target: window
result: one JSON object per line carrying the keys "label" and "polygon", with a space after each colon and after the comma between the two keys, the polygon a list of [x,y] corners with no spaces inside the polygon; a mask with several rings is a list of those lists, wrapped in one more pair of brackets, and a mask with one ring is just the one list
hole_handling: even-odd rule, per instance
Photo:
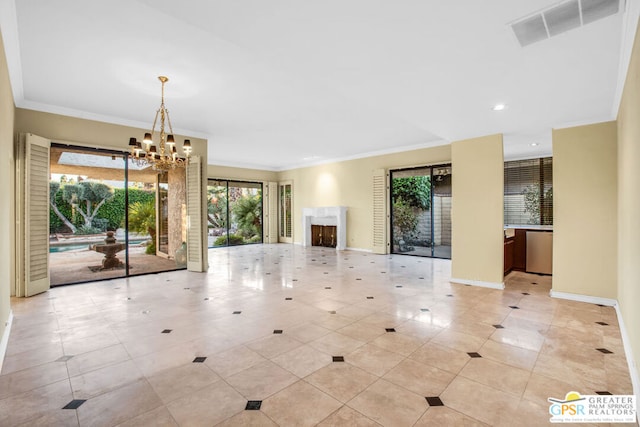
{"label": "window", "polygon": [[538,225],[553,225],[553,195],[552,172],[552,157],[544,158],[504,162],[504,225],[523,225],[527,224]]}

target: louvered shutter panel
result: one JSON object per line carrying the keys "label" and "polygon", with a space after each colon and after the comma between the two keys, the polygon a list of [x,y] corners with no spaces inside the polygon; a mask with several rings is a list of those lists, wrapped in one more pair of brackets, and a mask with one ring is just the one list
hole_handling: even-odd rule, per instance
{"label": "louvered shutter panel", "polygon": [[203,194],[202,171],[202,162],[200,156],[193,156],[190,160],[186,173],[187,183],[187,270],[192,271],[201,272],[206,271],[206,267],[204,245],[203,214]]}
{"label": "louvered shutter panel", "polygon": [[275,182],[269,182],[264,184],[267,189],[266,194],[263,194],[264,211],[268,214],[264,219],[263,228],[264,226],[265,236],[264,243],[278,243],[278,184]]}
{"label": "louvered shutter panel", "polygon": [[385,169],[377,169],[373,171],[372,183],[373,187],[373,205],[372,209],[373,215],[373,239],[372,252],[379,254],[387,254],[387,235],[386,230],[387,218],[386,193],[387,195],[386,174]]}
{"label": "louvered shutter panel", "polygon": [[19,143],[18,158],[20,176],[18,178],[21,182],[18,189],[19,193],[19,203],[18,212],[20,224],[17,237],[23,243],[19,254],[18,273],[19,281],[16,295],[21,296],[32,296],[46,291],[50,288],[49,261],[49,170],[50,157],[49,153],[50,141],[31,134],[20,135]]}

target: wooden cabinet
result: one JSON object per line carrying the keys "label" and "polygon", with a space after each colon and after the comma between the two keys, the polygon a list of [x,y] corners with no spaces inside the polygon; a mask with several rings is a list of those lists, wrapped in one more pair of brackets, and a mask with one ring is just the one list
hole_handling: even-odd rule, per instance
{"label": "wooden cabinet", "polygon": [[527,247],[526,238],[527,229],[516,229],[514,239],[514,256],[512,269],[520,271],[526,271],[526,245]]}
{"label": "wooden cabinet", "polygon": [[504,239],[504,275],[508,274],[513,268],[514,259],[515,239],[514,237],[509,237]]}

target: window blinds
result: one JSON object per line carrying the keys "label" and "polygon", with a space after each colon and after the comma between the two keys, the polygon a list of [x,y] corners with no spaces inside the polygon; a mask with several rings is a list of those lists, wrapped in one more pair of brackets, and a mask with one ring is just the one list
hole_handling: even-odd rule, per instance
{"label": "window blinds", "polygon": [[553,225],[552,157],[505,162],[504,167],[504,225],[523,225],[527,224],[538,225]]}

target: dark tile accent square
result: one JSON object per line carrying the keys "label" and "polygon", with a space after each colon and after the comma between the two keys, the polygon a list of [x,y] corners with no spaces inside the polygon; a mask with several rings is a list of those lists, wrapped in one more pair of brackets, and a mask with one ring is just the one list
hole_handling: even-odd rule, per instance
{"label": "dark tile accent square", "polygon": [[431,311],[427,308],[421,308],[420,311],[423,312],[428,312]]}
{"label": "dark tile accent square", "polygon": [[604,354],[613,354],[613,352],[605,348],[597,348],[596,350]]}
{"label": "dark tile accent square", "polygon": [[326,272],[323,272],[323,274],[327,275],[330,273]]}
{"label": "dark tile accent square", "polygon": [[381,271],[381,274],[386,274],[386,271]]}
{"label": "dark tile accent square", "polygon": [[292,279],[293,283],[294,282],[298,281],[298,279]]}
{"label": "dark tile accent square", "polygon": [[336,314],[336,311],[334,310],[330,311],[329,310],[329,314]]}
{"label": "dark tile accent square", "polygon": [[167,334],[172,332],[172,329],[165,329],[160,333]]}
{"label": "dark tile accent square", "polygon": [[283,332],[283,330],[279,330],[277,329],[273,331],[273,334],[282,334]]}
{"label": "dark tile accent square", "polygon": [[482,357],[479,353],[475,352],[468,352],[469,357],[474,358],[480,358]]}
{"label": "dark tile accent square", "polygon": [[333,362],[344,362],[344,356],[333,356],[332,359]]}
{"label": "dark tile accent square", "polygon": [[266,272],[265,275],[271,275],[271,273],[270,272]]}
{"label": "dark tile accent square", "polygon": [[127,297],[128,302],[129,301],[133,299],[131,297]]}
{"label": "dark tile accent square", "polygon": [[241,311],[235,311],[231,314],[241,314]]}
{"label": "dark tile accent square", "polygon": [[529,293],[525,292],[523,292],[522,295],[531,295]]}
{"label": "dark tile accent square", "polygon": [[538,283],[536,282],[531,282],[532,285],[538,285]]}
{"label": "dark tile accent square", "polygon": [[396,332],[395,328],[385,328],[385,331],[390,333],[395,332]]}
{"label": "dark tile accent square", "polygon": [[366,299],[374,299],[374,297],[372,296],[367,296]]}
{"label": "dark tile accent square", "polygon": [[437,396],[433,397],[425,397],[430,407],[431,406],[444,406],[444,404],[441,399]]}
{"label": "dark tile accent square", "polygon": [[449,297],[453,297],[455,295],[451,294],[448,294],[445,296]]}
{"label": "dark tile accent square", "polygon": [[612,393],[608,391],[596,391],[596,394],[601,395],[612,395]]}
{"label": "dark tile accent square", "polygon": [[255,401],[250,400],[249,402],[248,400],[245,408],[245,410],[260,410],[262,402],[261,400],[253,400]]}
{"label": "dark tile accent square", "polygon": [[61,409],[74,409],[74,410],[78,408],[84,403],[87,401],[85,400],[79,399],[75,399],[71,401]]}
{"label": "dark tile accent square", "polygon": [[206,301],[211,300],[209,299],[211,298],[207,297],[203,299]]}
{"label": "dark tile accent square", "polygon": [[202,363],[208,358],[206,357],[195,357],[193,361],[191,362],[194,363]]}
{"label": "dark tile accent square", "polygon": [[285,300],[289,301],[294,299],[291,297],[287,297],[286,296]]}
{"label": "dark tile accent square", "polygon": [[65,362],[73,358],[75,356],[71,355],[65,355],[55,360],[55,362]]}
{"label": "dark tile accent square", "polygon": [[419,277],[420,280],[424,280],[424,277]]}
{"label": "dark tile accent square", "polygon": [[326,287],[323,289],[332,289],[332,287]]}
{"label": "dark tile accent square", "polygon": [[400,285],[397,285],[394,287],[398,288],[402,288],[404,286]]}
{"label": "dark tile accent square", "polygon": [[359,278],[356,278],[357,281],[361,281],[363,279]]}
{"label": "dark tile accent square", "polygon": [[182,288],[185,290],[190,290],[190,287],[184,287],[186,288]]}
{"label": "dark tile accent square", "polygon": [[491,326],[495,327],[494,328],[498,329],[502,329],[505,327],[499,324],[496,324]]}
{"label": "dark tile accent square", "polygon": [[609,325],[608,323],[599,321],[600,322],[595,322],[595,323],[603,326],[607,326]]}
{"label": "dark tile accent square", "polygon": [[519,309],[519,307],[517,306],[509,306],[509,308],[514,309]]}

